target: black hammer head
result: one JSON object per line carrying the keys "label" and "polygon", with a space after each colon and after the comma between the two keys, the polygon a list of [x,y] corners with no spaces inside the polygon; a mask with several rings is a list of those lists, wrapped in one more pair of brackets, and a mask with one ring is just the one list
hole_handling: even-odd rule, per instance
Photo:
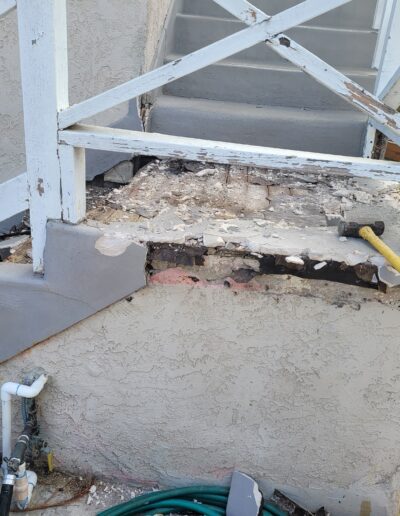
{"label": "black hammer head", "polygon": [[377,221],[374,223],[370,223],[360,224],[360,223],[341,221],[338,227],[339,235],[347,237],[360,238],[359,232],[361,228],[367,226],[371,228],[377,236],[381,236],[384,232],[385,228],[385,225],[383,221]]}

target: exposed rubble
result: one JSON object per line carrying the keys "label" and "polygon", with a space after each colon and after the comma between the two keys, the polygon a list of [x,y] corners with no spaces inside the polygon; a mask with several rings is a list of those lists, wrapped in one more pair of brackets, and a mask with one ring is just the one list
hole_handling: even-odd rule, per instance
{"label": "exposed rubble", "polygon": [[319,278],[377,288],[380,280],[390,275],[390,286],[396,285],[400,280],[372,247],[360,240],[339,238],[336,226],[342,219],[368,222],[385,219],[387,228],[384,239],[400,251],[398,223],[400,193],[397,184],[342,176],[317,175],[292,172],[168,160],[162,161],[156,160],[142,168],[126,187],[112,190],[88,215],[90,224],[106,226],[109,237],[144,243],[155,246],[164,244],[180,248],[206,248],[208,253],[250,255],[269,263],[268,273],[293,273],[304,277]]}

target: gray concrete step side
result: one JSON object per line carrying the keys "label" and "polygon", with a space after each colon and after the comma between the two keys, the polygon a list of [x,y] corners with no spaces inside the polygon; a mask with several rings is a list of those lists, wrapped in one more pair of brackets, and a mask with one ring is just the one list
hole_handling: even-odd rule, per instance
{"label": "gray concrete step side", "polygon": [[[377,0],[353,0],[353,1],[310,21],[309,24],[329,27],[357,29],[371,29]],[[211,0],[183,0],[182,13],[229,18],[232,16]],[[264,10],[268,14],[272,15],[299,3],[301,0],[255,0],[251,3]]]}
{"label": "gray concrete step side", "polygon": [[[210,66],[164,86],[163,92],[167,95],[191,98],[202,98],[211,100],[235,102],[261,105],[295,107],[310,109],[326,109],[355,110],[350,104],[343,100],[300,70],[290,66],[261,66],[238,63],[225,62]],[[373,90],[376,74],[370,70],[355,71],[347,70],[346,75],[369,90]],[[170,56],[171,60],[178,56]]]}
{"label": "gray concrete step side", "polygon": [[[46,268],[44,277],[33,274],[31,265],[0,263],[0,357],[0,362],[5,360],[58,333],[142,288],[146,285],[145,267],[147,254],[147,247],[117,237],[105,238],[105,230],[82,224],[75,226],[56,221],[48,222],[46,239],[45,260]],[[116,255],[111,248],[122,244],[121,253]]]}
{"label": "gray concrete step side", "polygon": [[347,111],[309,111],[296,108],[260,106],[200,99],[192,99],[169,96],[161,96],[156,101],[150,114],[150,131],[159,133],[247,144],[342,155],[360,156],[366,125],[366,119],[364,115]]}
{"label": "gray concrete step side", "polygon": [[[377,32],[370,30],[343,30],[309,26],[301,26],[288,31],[287,34],[300,44],[333,66],[338,67],[353,67],[362,68],[371,66],[377,38]],[[185,55],[230,35],[244,28],[243,24],[238,21],[233,20],[213,18],[202,16],[178,15],[175,22],[174,41],[170,52]],[[247,62],[276,63],[283,62],[281,57],[262,43],[236,55],[231,58]]]}

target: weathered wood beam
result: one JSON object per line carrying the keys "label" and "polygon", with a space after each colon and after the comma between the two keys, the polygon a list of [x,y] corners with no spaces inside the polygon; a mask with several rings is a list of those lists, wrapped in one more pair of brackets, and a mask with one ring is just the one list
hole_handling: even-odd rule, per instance
{"label": "weathered wood beam", "polygon": [[68,78],[66,0],[18,0],[18,26],[23,100],[26,156],[29,190],[30,218],[32,233],[32,246],[33,267],[35,272],[43,272],[43,257],[46,239],[46,224],[49,219],[61,219],[61,181],[57,134],[58,130],[57,111],[68,105]]}
{"label": "weathered wood beam", "polygon": [[86,172],[85,149],[81,148],[68,147],[64,146],[59,146],[59,153],[61,176],[62,215],[63,221],[72,224],[78,224],[86,217]]}
{"label": "weathered wood beam", "polygon": [[18,176],[0,184],[0,221],[3,221],[29,208],[29,201],[27,173],[23,173]]}
{"label": "weathered wood beam", "polygon": [[380,96],[399,66],[400,29],[399,31],[400,22],[400,2],[397,0],[388,1],[388,5],[385,11],[385,18],[389,17],[389,20],[385,20],[379,35],[379,39],[383,39],[383,46],[380,53],[377,57],[377,60],[375,64],[379,71],[377,80],[376,93]]}
{"label": "weathered wood beam", "polygon": [[284,58],[296,65],[317,81],[361,111],[365,112],[376,123],[382,127],[382,132],[392,139],[400,140],[400,118],[394,109],[388,106],[377,97],[367,91],[362,87],[316,56],[284,35],[280,35],[267,42],[268,46],[273,49]]}
{"label": "weathered wood beam", "polygon": [[396,110],[400,107],[400,66],[395,72],[380,95],[380,96],[385,102],[389,106]]}
{"label": "weathered wood beam", "polygon": [[219,5],[224,9],[242,21],[246,24],[251,25],[265,20],[271,18],[269,16],[246,0],[212,0]]}
{"label": "weathered wood beam", "polygon": [[384,14],[386,6],[387,0],[377,0],[377,4],[375,12],[373,24],[372,28],[379,31],[382,26]]}
{"label": "weathered wood beam", "polygon": [[92,126],[78,125],[59,133],[60,143],[77,147],[118,152],[129,152],[136,155],[157,156],[162,158],[185,159],[189,160],[262,167],[272,169],[288,169],[302,171],[306,173],[347,173],[357,176],[385,180],[400,181],[400,164],[390,162],[314,153],[212,141],[165,135]]}
{"label": "weathered wood beam", "polygon": [[141,76],[87,100],[59,112],[59,125],[60,129],[68,127],[82,120],[169,83],[253,46],[282,32],[305,22],[351,0],[307,0],[274,16],[264,20],[208,46]]}
{"label": "weathered wood beam", "polygon": [[0,0],[0,17],[4,15],[5,15],[16,7],[16,0]]}
{"label": "weathered wood beam", "polygon": [[[387,105],[376,96],[368,92],[362,87],[353,81],[284,34],[280,34],[268,40],[266,44],[282,57],[297,66],[320,83],[370,117],[371,121],[387,136],[394,141],[400,141],[400,117],[393,108]],[[228,0],[213,0],[221,5],[226,3],[226,8],[245,23],[251,23],[241,13],[245,7],[249,10],[249,4],[244,0],[236,0],[235,6],[230,8]]]}

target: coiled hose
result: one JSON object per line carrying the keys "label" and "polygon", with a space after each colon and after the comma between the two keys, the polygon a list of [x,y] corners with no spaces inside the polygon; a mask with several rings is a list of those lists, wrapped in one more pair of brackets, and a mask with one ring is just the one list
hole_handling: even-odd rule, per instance
{"label": "coiled hose", "polygon": [[[145,494],[135,498],[127,502],[101,512],[98,516],[120,516],[141,515],[148,516],[176,514],[186,514],[189,512],[206,516],[222,516],[226,514],[226,510],[229,492],[229,488],[222,487],[202,486],[192,486],[194,487],[181,488]],[[280,509],[274,504],[265,501],[263,508],[262,516],[288,516],[287,512]]]}

